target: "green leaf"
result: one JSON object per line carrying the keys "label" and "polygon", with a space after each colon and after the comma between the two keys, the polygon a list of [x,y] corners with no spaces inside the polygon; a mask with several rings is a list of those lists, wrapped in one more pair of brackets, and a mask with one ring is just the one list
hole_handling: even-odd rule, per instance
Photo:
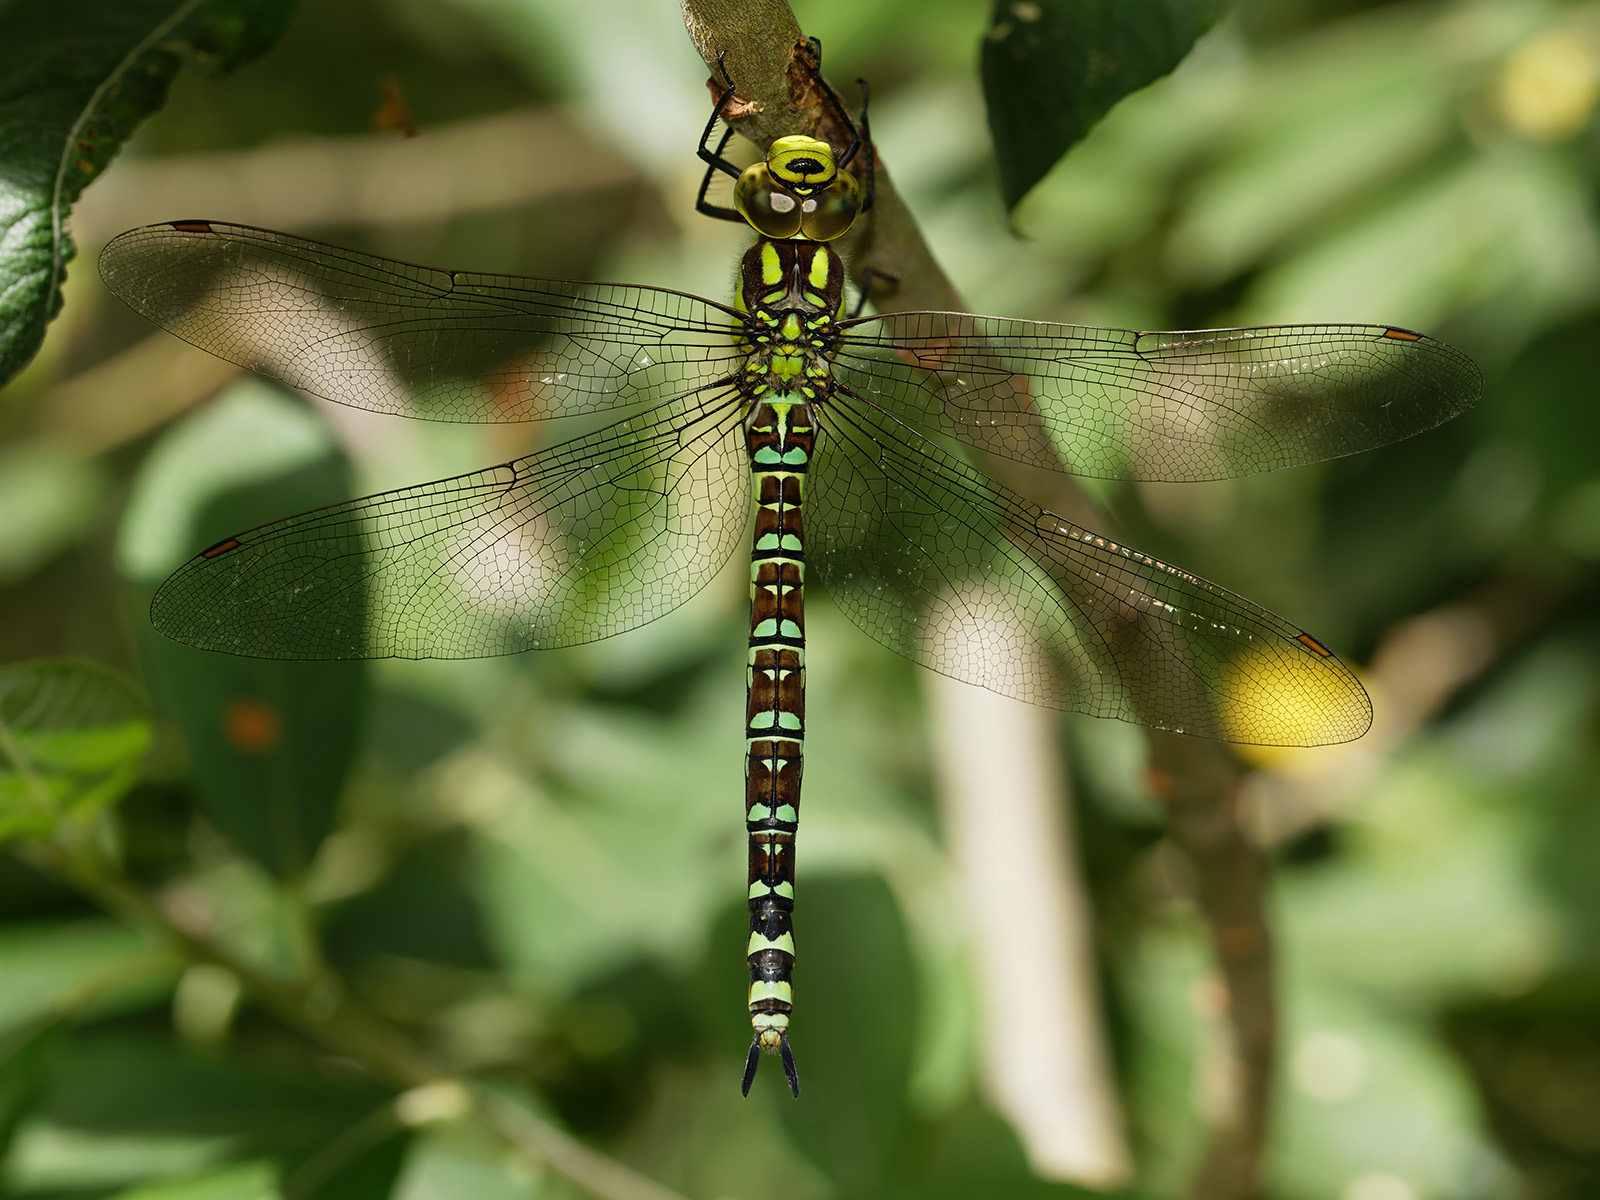
{"label": "green leaf", "polygon": [[989,122],[999,163],[1003,196],[1009,210],[1119,100],[1172,70],[1216,18],[1222,0],[999,0],[982,49],[981,65]]}
{"label": "green leaf", "polygon": [[231,1148],[228,1139],[164,1134],[109,1134],[60,1126],[35,1117],[18,1127],[7,1166],[8,1181],[21,1193],[80,1191],[196,1173],[221,1160]]}
{"label": "green leaf", "polygon": [[175,426],[154,448],[136,480],[119,536],[118,557],[134,605],[136,636],[155,706],[181,726],[190,752],[193,779],[208,817],[238,848],[282,879],[302,872],[333,824],[336,805],[358,743],[367,691],[364,664],[356,662],[307,663],[248,659],[197,650],[158,636],[145,615],[156,587],[164,576],[204,546],[268,520],[349,498],[348,467],[318,421],[305,409],[265,383],[246,379],[210,406]]}
{"label": "green leaf", "polygon": [[47,325],[61,307],[61,281],[75,250],[66,232],[67,215],[84,187],[100,174],[142,120],[160,107],[187,54],[225,72],[267,50],[279,36],[293,11],[293,0],[13,0],[0,6],[0,385],[14,377],[37,351]]}
{"label": "green leaf", "polygon": [[114,804],[134,783],[151,734],[145,701],[127,678],[91,663],[67,659],[46,659],[0,668],[0,840],[19,835],[47,835],[64,819]]}
{"label": "green leaf", "polygon": [[279,1196],[276,1168],[269,1162],[253,1162],[235,1165],[191,1179],[150,1185],[119,1193],[114,1200],[272,1200]]}
{"label": "green leaf", "polygon": [[0,1037],[12,1037],[17,1031],[65,1016],[98,1016],[139,1010],[168,992],[180,965],[157,941],[106,919],[12,924],[0,931],[0,977],[6,984],[0,991]]}
{"label": "green leaf", "polygon": [[692,947],[739,881],[739,846],[728,837],[726,791],[702,786],[692,764],[722,762],[729,785],[735,779],[725,754],[727,706],[707,696],[680,720],[667,723],[657,718],[601,711],[553,715],[544,735],[553,773],[572,789],[567,804],[517,775],[514,764],[486,754],[451,783],[458,803],[469,805],[500,795],[501,809],[477,825],[479,858],[475,881],[491,940],[515,972],[537,981],[542,994],[553,995],[616,968],[642,952],[673,959]]}
{"label": "green leaf", "polygon": [[39,1191],[134,1186],[202,1177],[231,1163],[272,1160],[304,1200],[375,1200],[389,1196],[411,1138],[389,1114],[390,1093],[362,1076],[335,1078],[319,1066],[320,1058],[291,1039],[270,1040],[236,1059],[187,1051],[156,1032],[109,1032],[103,1028],[78,1030],[57,1049],[39,1097],[18,1136],[17,1156],[7,1165],[8,1185],[20,1174]]}
{"label": "green leaf", "polygon": [[47,1074],[52,1056],[63,1037],[61,1025],[54,1023],[47,1023],[0,1038],[0,1160],[8,1159],[16,1129],[37,1101]]}
{"label": "green leaf", "polygon": [[24,577],[82,535],[98,514],[98,503],[107,485],[100,464],[54,439],[37,438],[11,444],[0,451],[0,511],[7,515],[0,523],[0,582],[8,584]]}
{"label": "green leaf", "polygon": [[445,1200],[452,1197],[471,1197],[475,1200],[534,1200],[543,1189],[521,1161],[507,1152],[506,1147],[478,1126],[463,1122],[445,1124],[418,1137],[411,1146],[394,1192],[394,1200]]}

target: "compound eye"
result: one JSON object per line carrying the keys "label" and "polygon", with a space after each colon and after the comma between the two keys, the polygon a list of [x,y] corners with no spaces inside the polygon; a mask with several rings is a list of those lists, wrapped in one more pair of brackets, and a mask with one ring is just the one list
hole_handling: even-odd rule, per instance
{"label": "compound eye", "polygon": [[805,237],[813,241],[824,242],[834,240],[848,231],[859,214],[861,203],[861,189],[855,178],[841,171],[828,186],[803,201],[800,225]]}
{"label": "compound eye", "polygon": [[803,216],[801,199],[779,186],[773,179],[765,162],[748,167],[739,177],[734,186],[734,203],[737,210],[758,233],[767,238],[784,239],[792,237],[800,231]]}

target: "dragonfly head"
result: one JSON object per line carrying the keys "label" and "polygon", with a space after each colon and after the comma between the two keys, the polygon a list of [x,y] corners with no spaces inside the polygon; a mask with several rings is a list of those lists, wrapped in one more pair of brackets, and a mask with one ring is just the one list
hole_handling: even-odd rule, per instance
{"label": "dragonfly head", "polygon": [[849,230],[861,208],[861,189],[854,177],[838,169],[831,149],[825,142],[799,134],[776,139],[772,144],[764,161],[745,169],[734,186],[734,206],[757,232],[766,238],[785,239],[798,236],[817,242],[831,241]]}

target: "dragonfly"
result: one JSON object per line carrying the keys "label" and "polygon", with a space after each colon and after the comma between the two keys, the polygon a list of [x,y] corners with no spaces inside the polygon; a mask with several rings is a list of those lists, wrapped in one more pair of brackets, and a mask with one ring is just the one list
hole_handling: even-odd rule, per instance
{"label": "dragonfly", "polygon": [[[336,504],[238,533],[200,551],[157,590],[150,618],[163,635],[207,650],[274,659],[475,657],[567,646],[612,636],[665,616],[702,588],[744,543],[750,547],[750,600],[745,751],[751,1041],[741,1083],[747,1095],[762,1054],[777,1054],[795,1097],[800,1083],[788,1033],[793,1009],[795,862],[805,730],[805,586],[816,581],[870,638],[939,672],[1020,700],[1215,739],[1278,745],[1325,745],[1361,737],[1371,722],[1370,700],[1347,667],[1318,638],[1238,595],[1053,514],[979,470],[970,451],[1094,478],[1183,482],[1235,477],[1365,451],[1432,428],[1475,404],[1482,380],[1471,359],[1441,341],[1398,327],[1347,323],[1152,333],[935,311],[864,315],[847,307],[846,267],[833,245],[871,206],[874,158],[865,106],[853,121],[832,89],[821,85],[851,140],[840,147],[801,133],[776,139],[756,165],[741,170],[709,143],[736,92],[726,73],[698,149],[707,166],[696,207],[754,230],[729,304],[668,289],[459,271],[413,265],[281,233],[211,220],[176,221],[128,231],[104,247],[99,270],[113,293],[170,333],[273,380],[355,408],[442,422],[528,422],[601,415],[612,423],[484,470]],[[731,208],[706,199],[717,172],[734,178]]]}

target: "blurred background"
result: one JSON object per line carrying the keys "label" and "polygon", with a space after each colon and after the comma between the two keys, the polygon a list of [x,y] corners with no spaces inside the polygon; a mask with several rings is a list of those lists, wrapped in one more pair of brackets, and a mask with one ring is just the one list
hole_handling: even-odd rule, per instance
{"label": "blurred background", "polygon": [[[955,827],[940,816],[929,678],[858,633],[814,590],[796,1029],[805,1095],[791,1102],[770,1065],[747,1102],[735,1084],[747,1037],[740,774],[747,598],[741,563],[672,617],[602,644],[491,661],[262,666],[182,651],[151,634],[143,614],[154,586],[186,556],[226,533],[315,505],[500,462],[532,445],[527,429],[435,426],[351,412],[276,390],[147,326],[106,293],[92,267],[99,245],[128,226],[193,216],[259,224],[431,265],[652,284],[725,298],[745,233],[693,213],[706,73],[666,0],[331,0],[305,5],[276,52],[222,82],[189,74],[74,214],[79,253],[43,353],[0,397],[0,661],[75,655],[133,673],[156,702],[154,746],[117,825],[126,869],[236,953],[286,973],[310,963],[455,1068],[492,1079],[608,1154],[692,1197],[1183,1195],[1219,1085],[1214,971],[1185,862],[1167,842],[1138,728],[1045,713],[1066,767],[1055,828],[1061,902],[1086,931],[1085,1021],[1107,1065],[1059,1102],[1100,1112],[1097,1150],[1062,1147],[1002,1096]],[[1267,1191],[1286,1200],[1577,1199],[1600,1195],[1600,455],[1600,262],[1595,191],[1600,170],[1600,4],[1501,0],[1241,0],[1172,75],[1121,103],[1008,218],[999,201],[975,66],[989,7],[969,0],[795,0],[835,82],[870,79],[876,144],[938,257],[976,312],[1153,329],[1303,321],[1381,321],[1441,336],[1481,364],[1488,387],[1476,412],[1407,443],[1342,461],[1215,485],[1089,485],[1127,541],[1311,628],[1364,674],[1379,714],[1372,734],[1344,748],[1240,753],[1245,827],[1270,859],[1283,1017]],[[577,1194],[460,1122],[375,1123],[389,1093],[250,1004],[228,972],[185,961],[15,855],[0,857],[0,1195],[520,1197]]]}

